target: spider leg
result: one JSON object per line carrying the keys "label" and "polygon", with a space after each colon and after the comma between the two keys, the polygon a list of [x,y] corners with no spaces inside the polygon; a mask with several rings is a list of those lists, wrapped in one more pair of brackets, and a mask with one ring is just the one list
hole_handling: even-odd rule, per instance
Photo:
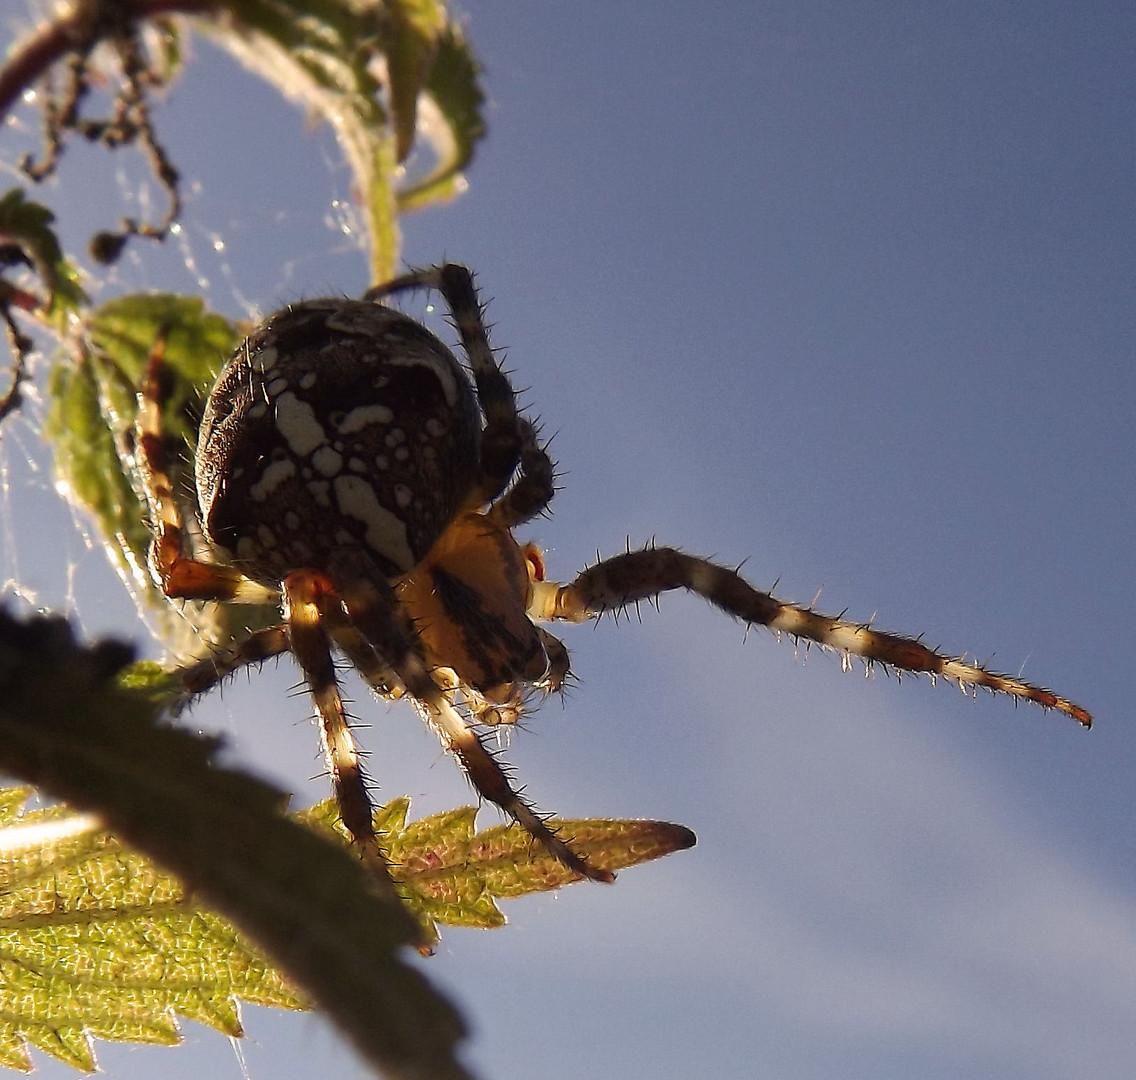
{"label": "spider leg", "polygon": [[482,435],[480,468],[481,476],[468,503],[468,509],[477,509],[497,498],[506,487],[517,467],[521,452],[522,439],[513,388],[494,358],[485,327],[483,312],[470,271],[459,264],[446,264],[414,270],[368,291],[364,298],[377,301],[398,292],[422,288],[433,288],[441,293],[448,305],[474,376],[478,397],[486,422]]}
{"label": "spider leg", "polygon": [[504,528],[509,530],[539,515],[547,508],[555,492],[554,465],[545,447],[540,444],[536,429],[531,421],[522,417],[517,421],[522,442],[519,471],[515,481],[487,512],[487,516]]}
{"label": "spider leg", "polygon": [[341,819],[358,846],[363,858],[386,894],[397,895],[386,856],[375,834],[373,821],[374,807],[370,798],[336,678],[328,634],[323,626],[322,611],[336,602],[331,581],[317,571],[297,570],[285,577],[283,590],[290,648],[305,675],[320,722],[321,741]]}
{"label": "spider leg", "polygon": [[188,696],[195,697],[205,693],[242,667],[259,663],[290,651],[288,631],[284,624],[254,631],[231,647],[219,649],[197,661],[182,668],[178,674],[181,683]]}
{"label": "spider leg", "polygon": [[[437,734],[444,747],[453,754],[479,793],[502,809],[571,870],[585,877],[604,882],[613,880],[614,874],[594,868],[569,848],[512,786],[501,764],[459,714],[445,691],[440,687],[413,642],[390,614],[397,603],[393,590],[384,579],[364,573],[353,552],[345,551],[329,568],[329,576],[349,618],[380,659],[380,670],[396,674],[402,689],[412,698],[424,719]],[[367,666],[361,667],[366,678]]]}
{"label": "spider leg", "polygon": [[535,580],[530,616],[540,619],[588,620],[678,587],[698,594],[721,609],[747,622],[818,643],[824,647],[903,671],[924,672],[954,680],[961,686],[979,686],[1058,710],[1089,728],[1092,718],[1086,710],[1048,690],[929,649],[917,640],[879,631],[776,599],[752,587],[735,571],[671,548],[652,548],[623,554],[597,563],[566,585]]}
{"label": "spider leg", "polygon": [[324,612],[328,629],[335,644],[347,658],[354,669],[358,671],[373,691],[388,700],[399,699],[404,695],[404,691],[395,672],[375,651],[359,631],[340,611],[333,617],[330,613]]}
{"label": "spider leg", "polygon": [[160,379],[165,340],[160,338],[151,355],[139,394],[139,405],[136,423],[136,464],[146,496],[154,535],[149,554],[150,574],[166,596],[173,598],[211,600],[232,600],[251,603],[271,603],[277,599],[275,591],[252,581],[235,569],[195,560],[182,554],[184,528],[180,510],[174,495],[163,437],[160,397]]}
{"label": "spider leg", "polygon": [[536,685],[549,694],[558,693],[562,691],[571,673],[569,652],[562,641],[541,627],[537,627],[549,661],[548,673]]}

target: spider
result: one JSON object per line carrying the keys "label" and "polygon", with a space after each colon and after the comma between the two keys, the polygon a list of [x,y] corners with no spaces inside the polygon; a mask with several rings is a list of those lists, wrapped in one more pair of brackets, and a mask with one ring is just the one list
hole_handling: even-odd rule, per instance
{"label": "spider", "polygon": [[[192,559],[162,447],[156,359],[140,392],[136,455],[153,525],[150,570],[168,598],[281,603],[283,620],[184,670],[185,687],[198,694],[240,667],[291,651],[310,688],[340,815],[364,859],[389,884],[391,871],[372,823],[372,804],[338,685],[333,653],[338,652],[384,697],[407,697],[464,769],[480,795],[497,805],[577,875],[603,882],[614,876],[579,857],[523,798],[484,741],[483,725],[516,722],[530,694],[558,692],[569,674],[568,651],[540,622],[590,620],[682,587],[743,621],[897,670],[923,672],[1032,701],[1090,725],[1087,711],[1047,690],[930,650],[923,644],[781,601],[752,587],[734,570],[672,548],[651,546],[599,561],[564,585],[546,579],[542,553],[513,539],[514,529],[546,511],[554,493],[554,467],[533,423],[518,412],[514,391],[493,356],[472,275],[463,265],[445,264],[413,271],[370,291],[361,299],[315,299],[278,310],[254,330],[220,371],[203,410],[194,460],[200,527],[217,561]],[[436,289],[446,299],[469,369],[426,327],[383,301],[392,295],[420,288]]]}

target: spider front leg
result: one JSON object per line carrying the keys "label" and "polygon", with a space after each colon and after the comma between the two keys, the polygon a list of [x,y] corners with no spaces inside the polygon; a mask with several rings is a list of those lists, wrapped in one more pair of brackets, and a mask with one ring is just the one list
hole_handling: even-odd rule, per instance
{"label": "spider front leg", "polygon": [[851,655],[898,670],[941,676],[964,686],[980,686],[1062,712],[1088,728],[1092,718],[1086,710],[1051,691],[931,650],[917,640],[879,631],[778,600],[754,588],[735,571],[671,548],[649,548],[606,559],[586,570],[568,585],[536,581],[529,611],[533,618],[583,621],[680,587],[689,590],[749,624],[760,625]]}
{"label": "spider front leg", "polygon": [[474,377],[478,399],[486,421],[481,436],[480,477],[466,504],[466,509],[475,510],[497,498],[508,484],[516,470],[522,449],[522,440],[513,388],[495,360],[485,327],[483,312],[470,271],[465,266],[447,263],[410,272],[368,291],[364,298],[376,301],[399,292],[424,288],[437,289],[446,301],[459,334]]}
{"label": "spider front leg", "polygon": [[487,517],[508,531],[542,514],[547,508],[555,492],[555,468],[545,446],[540,443],[535,426],[527,419],[522,417],[517,420],[522,442],[519,471],[511,486],[487,511]]}

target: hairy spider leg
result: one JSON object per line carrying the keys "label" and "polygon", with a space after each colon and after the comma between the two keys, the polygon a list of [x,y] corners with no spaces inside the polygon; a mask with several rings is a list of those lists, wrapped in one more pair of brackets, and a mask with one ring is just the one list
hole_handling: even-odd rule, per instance
{"label": "hairy spider leg", "polygon": [[[384,680],[393,675],[447,750],[453,754],[480,795],[499,806],[562,863],[576,873],[596,881],[609,882],[615,878],[611,872],[595,868],[568,847],[512,786],[501,764],[459,714],[445,691],[440,687],[411,640],[390,614],[397,602],[392,588],[384,579],[362,572],[355,552],[345,551],[328,571],[346,615],[376,657],[372,664],[360,663],[359,668],[365,678],[378,671]],[[375,687],[381,693],[389,692],[385,683]]]}
{"label": "hairy spider leg", "polygon": [[330,579],[318,571],[302,569],[288,574],[283,583],[283,595],[290,647],[304,675],[313,699],[320,724],[321,743],[341,819],[358,847],[363,859],[388,895],[397,895],[388,860],[374,829],[374,810],[336,677],[329,637],[323,622],[323,612],[339,603]]}
{"label": "hairy spider leg", "polygon": [[561,640],[542,627],[537,627],[549,662],[548,673],[536,684],[548,694],[559,693],[563,688],[570,674],[570,658],[568,650]]}
{"label": "hairy spider leg", "polygon": [[505,489],[516,470],[520,456],[522,440],[513,388],[494,358],[483,320],[483,310],[469,269],[458,264],[447,263],[427,268],[416,269],[368,291],[364,298],[376,301],[399,292],[422,288],[433,288],[440,292],[447,303],[474,376],[478,399],[486,420],[481,436],[480,477],[467,501],[466,509],[475,510],[497,498]]}
{"label": "hairy spider leg", "polygon": [[527,418],[519,417],[518,422],[521,444],[519,471],[512,485],[487,511],[487,516],[503,528],[510,530],[538,516],[546,510],[555,493],[554,465],[545,447],[540,444],[535,426]]}
{"label": "hairy spider leg", "polygon": [[215,649],[212,653],[180,669],[177,675],[188,696],[195,697],[205,693],[243,667],[256,665],[290,651],[290,645],[287,628],[282,624],[252,631],[232,646]]}
{"label": "hairy spider leg", "polygon": [[166,596],[171,598],[256,603],[274,602],[278,597],[275,591],[251,580],[235,569],[193,559],[183,554],[184,525],[173,491],[164,441],[160,386],[165,340],[162,334],[152,350],[139,394],[135,433],[136,443],[135,459],[148,505],[154,535],[148,558],[151,575]]}
{"label": "hairy spider leg", "polygon": [[1087,728],[1093,721],[1087,710],[1045,689],[929,649],[919,641],[873,629],[779,600],[754,588],[735,571],[671,548],[649,548],[605,559],[581,573],[572,583],[535,582],[530,615],[539,619],[585,621],[675,588],[685,588],[739,619],[814,642],[847,655],[855,655],[888,668],[940,676],[957,682],[961,687],[979,686],[1063,712]]}

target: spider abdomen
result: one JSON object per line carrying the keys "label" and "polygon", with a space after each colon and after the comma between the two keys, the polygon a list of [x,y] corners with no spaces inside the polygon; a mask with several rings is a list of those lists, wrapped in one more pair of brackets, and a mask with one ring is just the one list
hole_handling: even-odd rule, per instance
{"label": "spider abdomen", "polygon": [[207,537],[231,552],[238,567],[251,578],[272,583],[299,567],[324,568],[333,553],[346,547],[364,547],[389,578],[418,564],[465,502],[477,478],[481,425],[480,414],[469,378],[449,349],[423,326],[403,314],[371,301],[327,299],[300,303],[276,313],[254,331],[222,369],[208,398],[200,428],[195,464],[198,496]]}

